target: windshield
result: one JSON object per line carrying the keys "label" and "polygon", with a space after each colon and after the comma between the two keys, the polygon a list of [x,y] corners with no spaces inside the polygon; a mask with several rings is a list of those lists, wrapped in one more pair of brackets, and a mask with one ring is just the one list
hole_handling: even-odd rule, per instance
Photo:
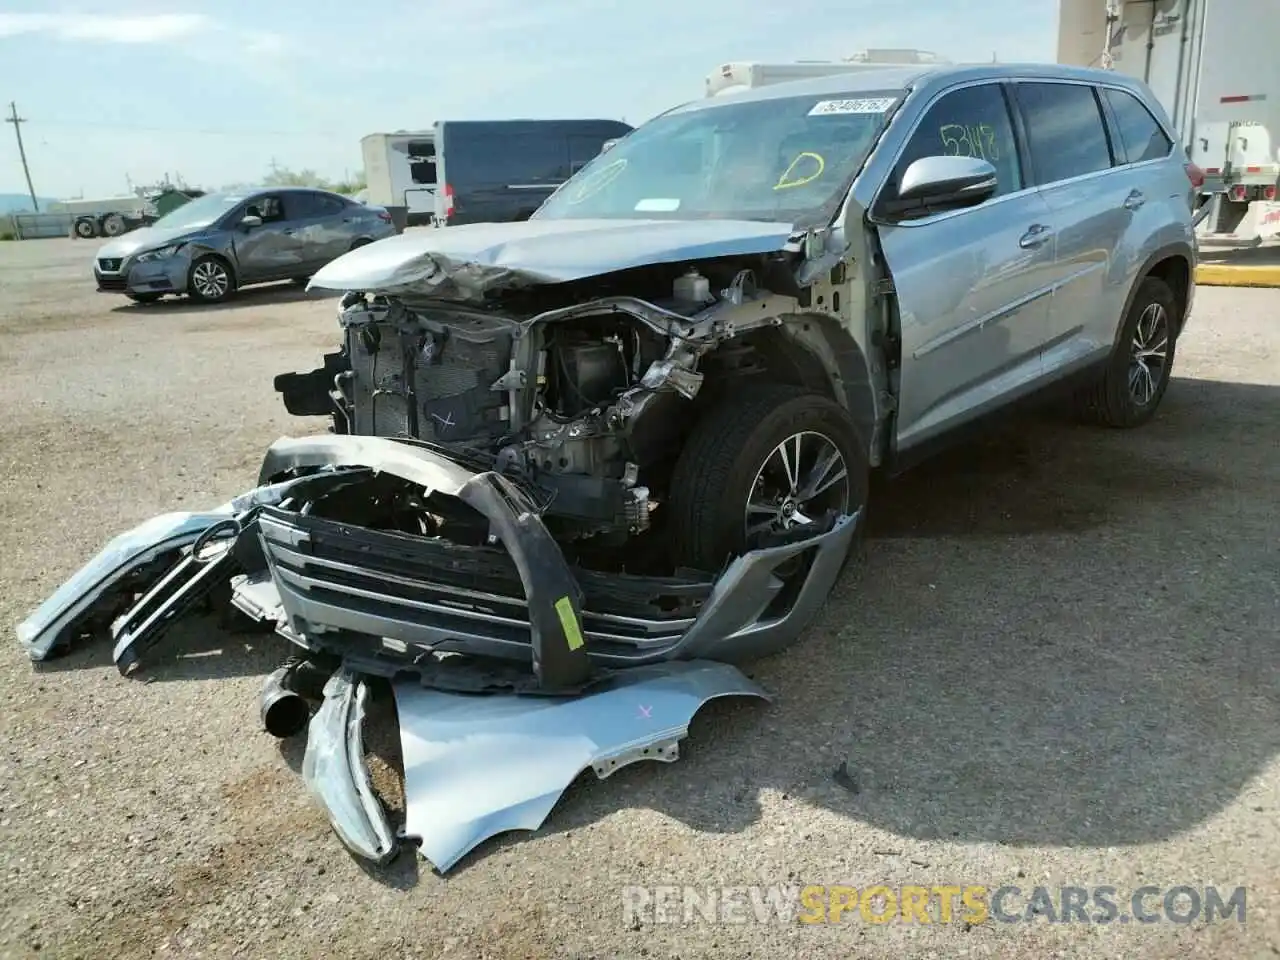
{"label": "windshield", "polygon": [[616,143],[561,186],[534,215],[534,219],[747,219],[810,225],[830,219],[882,129],[886,114],[902,91],[886,91],[842,97],[813,95],[721,104],[657,117]]}
{"label": "windshield", "polygon": [[159,228],[173,228],[198,227],[210,224],[244,200],[244,196],[239,194],[209,194],[192,200],[155,221],[153,226]]}

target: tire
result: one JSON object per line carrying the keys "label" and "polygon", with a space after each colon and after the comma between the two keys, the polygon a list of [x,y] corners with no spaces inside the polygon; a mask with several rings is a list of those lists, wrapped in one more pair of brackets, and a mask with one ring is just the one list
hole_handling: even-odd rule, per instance
{"label": "tire", "polygon": [[[762,522],[772,521],[776,526],[793,526],[807,505],[814,521],[828,508],[847,513],[866,505],[869,474],[867,451],[845,409],[833,401],[792,385],[768,384],[727,394],[708,409],[695,425],[673,469],[667,507],[676,564],[711,571],[720,570],[727,560],[749,548],[753,539],[747,532],[748,503],[754,489],[757,502],[776,501],[777,515],[752,514]],[[801,481],[824,453],[837,452],[845,464],[847,476],[808,502],[795,497],[796,483],[788,493],[781,489],[783,461],[779,459],[779,446],[799,435],[801,439]]]}
{"label": "tire", "polygon": [[101,222],[101,229],[104,236],[111,237],[120,236],[128,231],[128,225],[123,217],[117,213],[112,213],[105,216]]}
{"label": "tire", "polygon": [[217,303],[225,301],[234,295],[236,287],[234,275],[226,261],[216,255],[206,255],[199,258],[193,263],[188,276],[188,295],[196,301],[206,303]]}
{"label": "tire", "polygon": [[[1176,345],[1176,335],[1182,320],[1177,298],[1167,283],[1155,277],[1146,277],[1140,284],[1122,324],[1119,339],[1104,371],[1097,380],[1081,390],[1075,397],[1077,414],[1082,421],[1119,429],[1135,428],[1147,422],[1159,407],[1170,380]],[[1163,354],[1156,352],[1163,346]]]}
{"label": "tire", "polygon": [[371,243],[373,241],[369,238],[366,237],[362,238],[358,238],[351,243],[349,250],[354,250]]}
{"label": "tire", "polygon": [[156,302],[160,300],[163,295],[159,293],[129,293],[125,295],[132,301],[142,304],[147,304]]}
{"label": "tire", "polygon": [[98,229],[96,223],[90,218],[80,218],[74,221],[73,230],[76,237],[83,239],[92,239],[98,235]]}

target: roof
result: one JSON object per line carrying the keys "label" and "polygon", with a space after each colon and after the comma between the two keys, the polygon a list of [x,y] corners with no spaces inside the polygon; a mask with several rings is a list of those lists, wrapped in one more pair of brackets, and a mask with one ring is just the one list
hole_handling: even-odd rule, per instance
{"label": "roof", "polygon": [[674,109],[672,113],[715,108],[729,104],[808,96],[856,96],[878,91],[899,90],[917,86],[940,87],[964,81],[1015,77],[1076,80],[1091,82],[1105,81],[1114,85],[1136,88],[1140,83],[1115,71],[1048,63],[1020,63],[954,64],[935,64],[891,65],[778,83],[689,102]]}

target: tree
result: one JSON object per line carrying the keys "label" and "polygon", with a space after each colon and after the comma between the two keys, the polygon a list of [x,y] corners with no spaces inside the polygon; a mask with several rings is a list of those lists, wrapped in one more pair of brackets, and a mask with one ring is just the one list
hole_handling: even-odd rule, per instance
{"label": "tree", "polygon": [[343,194],[351,194],[365,188],[366,184],[362,174],[350,180],[333,182],[311,169],[294,170],[274,165],[262,182],[267,186],[306,186],[329,190]]}

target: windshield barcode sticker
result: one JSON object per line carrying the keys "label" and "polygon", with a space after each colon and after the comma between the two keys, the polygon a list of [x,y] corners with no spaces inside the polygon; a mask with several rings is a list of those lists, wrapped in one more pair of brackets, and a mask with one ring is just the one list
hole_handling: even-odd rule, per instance
{"label": "windshield barcode sticker", "polygon": [[884,113],[894,102],[894,98],[875,98],[828,100],[818,102],[809,112],[808,116],[863,114]]}

